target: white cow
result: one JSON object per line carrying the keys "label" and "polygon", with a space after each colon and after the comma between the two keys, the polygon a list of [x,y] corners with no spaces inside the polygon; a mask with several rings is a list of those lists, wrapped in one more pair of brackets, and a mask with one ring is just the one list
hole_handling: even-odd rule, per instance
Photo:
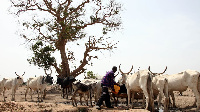
{"label": "white cow", "polygon": [[130,71],[130,72],[126,73],[122,72],[120,68],[120,67],[119,65],[119,69],[122,74],[122,83],[126,85],[128,98],[128,105],[129,107],[130,95],[132,91],[132,107],[133,105],[133,101],[135,92],[143,92],[146,99],[146,108],[144,109],[147,109],[151,111],[154,111],[154,103],[153,96],[152,79],[152,75],[150,71],[148,70],[140,70],[132,75],[128,75],[132,70],[133,69],[133,65],[132,67]]}
{"label": "white cow", "polygon": [[15,78],[8,79],[4,82],[3,86],[4,84],[3,94],[4,100],[5,102],[5,93],[6,89],[11,89],[12,91],[12,99],[10,100],[14,101],[15,100],[15,96],[16,90],[17,90],[19,86],[23,84],[23,75],[26,73],[24,72],[25,73],[21,76],[17,75],[16,71],[15,74],[18,76]]}
{"label": "white cow", "polygon": [[6,81],[7,80],[9,80],[4,78],[3,78],[1,82],[0,80],[0,93],[3,91],[4,85]]}
{"label": "white cow", "polygon": [[196,103],[197,107],[197,110],[199,110],[200,106],[200,86],[199,88],[200,84],[200,73],[194,70],[187,70],[180,73],[171,75],[161,75],[164,77],[168,79],[168,86],[169,92],[172,97],[173,103],[174,108],[175,106],[175,99],[173,91],[183,91],[187,90],[187,88],[193,89],[192,90],[194,93],[195,97],[197,101]]}
{"label": "white cow", "polygon": [[96,84],[94,88],[95,100],[95,102],[97,102],[101,95],[102,89],[101,84],[101,80],[99,80]]}
{"label": "white cow", "polygon": [[158,101],[158,110],[160,106],[161,108],[161,100],[164,99],[164,104],[163,102],[164,108],[164,112],[168,112],[169,99],[168,90],[168,79],[160,75],[163,74],[164,74],[167,69],[167,66],[166,69],[161,73],[155,73],[151,72],[150,67],[150,65],[148,69],[153,75],[153,81],[152,79],[153,85],[153,91],[154,97],[159,96]]}
{"label": "white cow", "polygon": [[153,83],[153,91],[154,95],[159,96],[158,101],[158,107],[161,107],[161,100],[164,99],[164,105],[163,103],[164,107],[164,112],[168,112],[169,99],[168,90],[168,79],[162,76],[156,75],[158,76],[154,76],[152,81]]}
{"label": "white cow", "polygon": [[40,76],[32,78],[30,78],[28,79],[26,89],[27,87],[25,95],[25,101],[27,100],[26,97],[29,90],[30,88],[31,92],[30,90],[31,94],[31,100],[32,98],[32,90],[37,91],[38,93],[38,102],[40,98],[42,102],[43,100],[43,93],[46,88],[48,83],[50,84],[54,84],[53,83],[52,79],[54,78],[49,75],[45,75],[47,76]]}

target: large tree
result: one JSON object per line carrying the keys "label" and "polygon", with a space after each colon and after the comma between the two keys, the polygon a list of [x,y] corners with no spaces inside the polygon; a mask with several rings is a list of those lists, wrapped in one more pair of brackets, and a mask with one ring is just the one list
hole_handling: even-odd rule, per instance
{"label": "large tree", "polygon": [[[44,69],[48,69],[53,66],[58,74],[62,77],[65,77],[71,75],[75,77],[82,73],[86,70],[85,66],[90,63],[92,58],[97,58],[97,55],[91,55],[90,52],[94,51],[107,50],[111,50],[116,47],[116,42],[108,42],[106,36],[110,31],[114,31],[118,30],[121,26],[121,21],[120,12],[122,11],[120,2],[119,4],[114,0],[10,0],[12,4],[10,10],[12,13],[16,14],[19,18],[19,22],[21,25],[23,30],[20,31],[20,35],[28,41],[31,45],[31,49],[34,55],[31,59],[28,59],[29,62],[44,68]],[[66,48],[67,44],[72,42],[76,42],[81,39],[85,39],[86,37],[89,40],[84,43],[80,42],[78,44],[85,44],[85,49],[83,57],[80,61],[80,65],[79,65],[74,68],[70,68],[70,62],[75,61],[74,51],[70,50],[70,46]],[[84,29],[95,25],[101,25],[102,31],[102,35],[98,37],[99,36],[88,36]],[[60,54],[61,59],[61,63],[56,62],[56,58],[52,54],[57,50]],[[30,36],[30,32],[32,33]],[[32,19],[26,19],[31,18]]]}

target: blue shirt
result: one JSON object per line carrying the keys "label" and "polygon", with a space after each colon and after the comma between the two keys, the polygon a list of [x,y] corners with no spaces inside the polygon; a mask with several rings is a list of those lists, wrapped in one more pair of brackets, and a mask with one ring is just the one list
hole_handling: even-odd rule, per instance
{"label": "blue shirt", "polygon": [[114,78],[114,73],[111,69],[111,71],[106,73],[106,74],[103,78],[101,82],[101,84],[105,85],[104,86],[112,88],[114,91],[114,84],[116,84],[116,82],[114,80],[115,76]]}

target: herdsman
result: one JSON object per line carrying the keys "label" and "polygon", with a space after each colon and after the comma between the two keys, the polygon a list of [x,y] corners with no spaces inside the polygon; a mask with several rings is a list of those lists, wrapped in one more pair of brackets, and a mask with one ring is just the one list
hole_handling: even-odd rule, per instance
{"label": "herdsman", "polygon": [[113,66],[112,70],[106,73],[106,74],[103,78],[101,82],[102,92],[102,94],[100,98],[97,103],[96,108],[96,109],[100,110],[101,108],[101,104],[102,106],[103,101],[105,101],[106,107],[109,108],[114,108],[111,104],[110,100],[110,96],[108,90],[108,88],[111,88],[114,92],[114,85],[119,85],[114,81],[115,75],[113,74],[117,71],[117,67],[115,66]]}

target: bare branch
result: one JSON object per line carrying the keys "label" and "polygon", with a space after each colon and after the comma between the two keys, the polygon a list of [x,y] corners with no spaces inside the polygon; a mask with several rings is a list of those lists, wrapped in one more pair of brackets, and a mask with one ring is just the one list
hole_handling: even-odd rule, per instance
{"label": "bare branch", "polygon": [[102,36],[99,40],[98,38],[98,42],[94,37],[93,39],[89,38],[88,43],[86,45],[86,51],[85,49],[83,60],[81,62],[80,66],[72,72],[71,73],[71,74],[75,74],[76,77],[79,73],[78,72],[84,68],[84,66],[88,64],[88,63],[91,59],[92,58],[97,58],[97,56],[90,56],[89,53],[90,52],[94,50],[97,50],[95,51],[100,50],[106,50],[111,49],[115,46],[113,45],[104,47],[100,47],[96,45],[98,44],[99,42],[100,44],[103,39]]}

